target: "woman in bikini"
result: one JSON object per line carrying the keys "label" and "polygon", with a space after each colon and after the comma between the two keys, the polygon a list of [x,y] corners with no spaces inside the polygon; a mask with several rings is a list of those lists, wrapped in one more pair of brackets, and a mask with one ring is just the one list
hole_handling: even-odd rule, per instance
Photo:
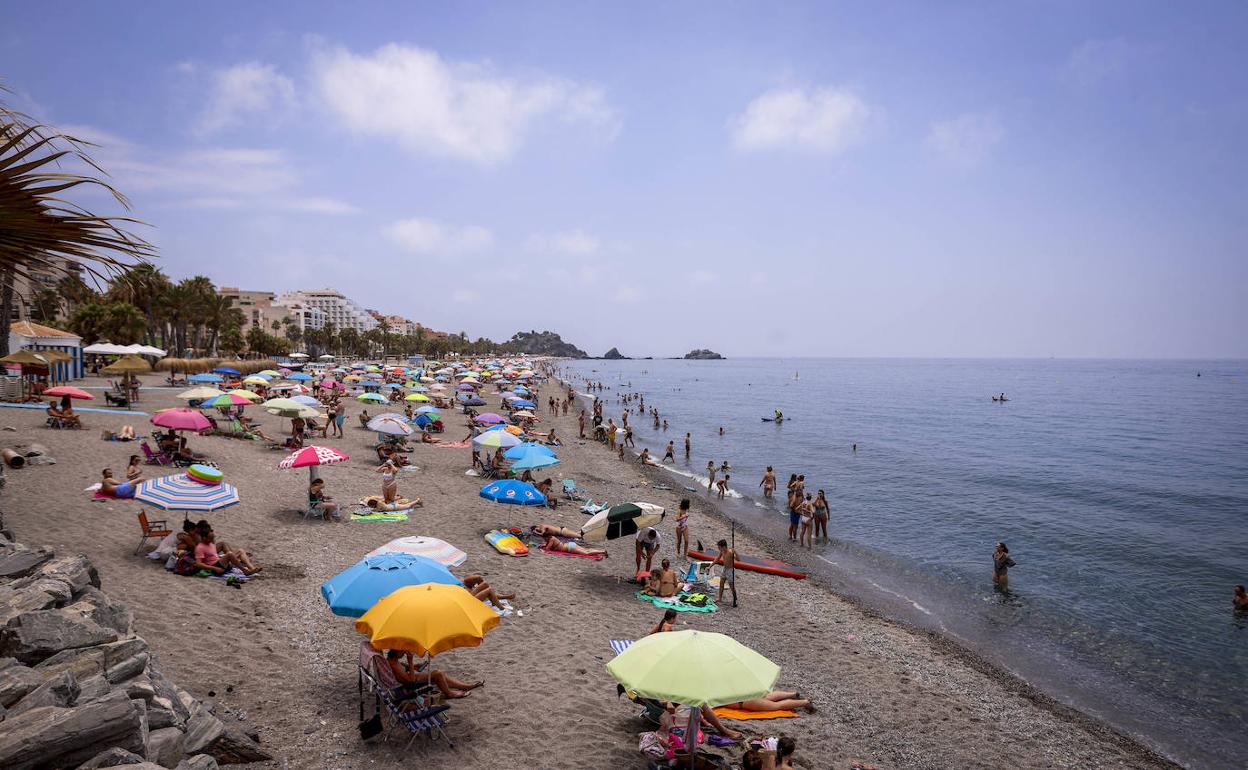
{"label": "woman in bikini", "polygon": [[542,546],[547,550],[572,554],[589,556],[598,555],[609,556],[606,550],[602,549],[587,548],[582,546],[575,542],[561,540],[553,535],[547,535]]}
{"label": "woman in bikini", "polygon": [[142,473],[142,458],[137,455],[132,455],[129,460],[126,473],[127,481],[134,483],[141,479]]}
{"label": "woman in bikini", "polygon": [[557,526],[541,523],[530,528],[532,532],[544,538],[550,536],[580,538],[580,532],[563,527],[555,527]]}
{"label": "woman in bikini", "polygon": [[772,466],[767,466],[766,471],[760,483],[765,498],[771,499],[776,486],[775,474]]}
{"label": "woman in bikini", "polygon": [[488,584],[481,575],[468,575],[463,580],[464,587],[476,598],[483,602],[488,601],[501,609],[501,600],[514,600],[516,596],[514,593],[506,594],[499,593]]}
{"label": "woman in bikini", "polygon": [[813,527],[813,516],[814,506],[811,494],[806,494],[805,499],[798,503],[800,528],[799,539],[799,546],[805,543],[808,548],[813,548],[813,539],[812,535]]}
{"label": "woman in bikini", "polygon": [[667,609],[664,614],[663,618],[646,634],[648,635],[672,631],[677,617],[677,611],[672,609]]}
{"label": "woman in bikini", "polygon": [[428,668],[427,664],[419,665],[415,663],[412,654],[390,649],[386,654],[386,658],[397,680],[406,684],[431,684],[437,687],[443,697],[450,699],[466,698],[471,691],[484,685],[483,681],[468,683],[452,678],[440,670]]}
{"label": "woman in bikini", "polygon": [[828,541],[827,525],[829,520],[830,510],[830,506],[825,495],[824,490],[819,489],[814,501],[814,522],[815,526],[814,535],[817,540],[820,536],[820,532],[825,543]]}
{"label": "woman in bikini", "polygon": [[381,492],[384,503],[393,503],[398,496],[397,475],[398,469],[391,458],[387,458],[385,462],[376,469],[376,472],[381,474],[382,478]]}
{"label": "woman in bikini", "polygon": [[728,707],[745,711],[759,712],[803,709],[813,714],[817,710],[808,699],[801,698],[799,692],[793,691],[773,691],[760,698],[747,700],[727,705]]}

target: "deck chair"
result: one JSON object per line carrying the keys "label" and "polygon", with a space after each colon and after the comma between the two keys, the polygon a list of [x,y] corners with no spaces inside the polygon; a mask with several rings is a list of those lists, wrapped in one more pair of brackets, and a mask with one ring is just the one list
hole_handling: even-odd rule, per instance
{"label": "deck chair", "polygon": [[145,512],[141,511],[137,515],[142,531],[142,537],[139,544],[135,549],[134,554],[138,554],[143,547],[148,538],[155,538],[162,539],[172,533],[167,524],[167,520],[155,520],[149,521]]}
{"label": "deck chair", "polygon": [[574,479],[562,479],[562,491],[564,499],[575,501],[580,501],[585,499],[583,492],[578,486]]}
{"label": "deck chair", "polygon": [[124,395],[115,395],[106,391],[104,394],[106,404],[109,406],[113,406],[123,408],[128,408],[130,405],[130,400]]}
{"label": "deck chair", "polygon": [[366,642],[362,642],[360,650],[359,669],[361,691],[366,689],[374,694],[390,715],[392,724],[401,724],[412,734],[405,749],[422,734],[426,734],[431,742],[440,737],[453,749],[454,744],[445,730],[447,712],[450,708],[449,704],[430,705],[430,696],[435,689],[429,686],[412,687],[398,682],[384,656]]}
{"label": "deck chair", "polygon": [[599,504],[594,504],[592,499],[587,499],[584,504],[579,508],[580,512],[591,515],[596,514],[610,507],[609,503],[605,501]]}
{"label": "deck chair", "polygon": [[629,700],[643,708],[642,713],[638,716],[657,725],[666,711],[665,705],[661,702],[656,700],[642,697],[624,687],[621,683],[616,685],[617,697],[626,696]]}
{"label": "deck chair", "polygon": [[158,453],[152,450],[152,449],[145,439],[140,440],[140,447],[148,464],[160,465],[162,466],[172,464],[172,458],[162,453]]}

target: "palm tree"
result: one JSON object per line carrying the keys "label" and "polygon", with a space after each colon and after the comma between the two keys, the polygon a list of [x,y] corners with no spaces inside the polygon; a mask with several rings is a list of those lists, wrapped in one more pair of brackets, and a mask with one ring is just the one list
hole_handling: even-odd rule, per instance
{"label": "palm tree", "polygon": [[231,326],[241,326],[245,319],[243,312],[234,306],[235,297],[214,294],[204,298],[206,324],[209,334],[209,348],[215,356],[217,349],[218,341],[222,330]]}
{"label": "palm tree", "polygon": [[139,309],[130,303],[112,303],[106,307],[104,320],[106,335],[110,341],[116,344],[133,344],[138,342],[142,339],[147,326],[147,319]]}
{"label": "palm tree", "polygon": [[[139,223],[130,217],[98,216],[62,197],[61,193],[85,186],[103,188],[122,208],[130,208],[126,197],[102,179],[91,175],[93,171],[105,174],[84,151],[88,144],[47,126],[35,123],[27,116],[0,104],[0,318],[6,326],[12,316],[14,284],[19,278],[28,282],[40,275],[73,275],[83,270],[100,280],[124,268],[128,263],[145,261],[156,255],[152,245],[123,228],[128,223]],[[52,168],[61,161],[81,161],[86,167],[86,173],[66,172]],[[0,356],[9,354],[9,335],[3,332],[0,336]]]}
{"label": "palm tree", "polygon": [[42,324],[55,324],[60,313],[60,296],[55,290],[45,289],[37,293],[31,301],[31,315],[33,319]]}
{"label": "palm tree", "polygon": [[[144,263],[125,270],[112,281],[109,291],[110,299],[129,302],[139,308],[148,317],[146,343],[155,344],[158,325],[157,311],[162,295],[172,285],[167,276],[152,264]],[[90,300],[74,300],[80,302]]]}

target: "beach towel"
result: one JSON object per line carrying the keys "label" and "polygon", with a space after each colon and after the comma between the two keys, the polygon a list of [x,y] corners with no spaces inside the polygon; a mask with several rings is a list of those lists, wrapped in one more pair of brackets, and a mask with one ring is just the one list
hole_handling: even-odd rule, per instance
{"label": "beach towel", "polygon": [[716,611],[718,606],[707,596],[704,606],[686,603],[683,599],[688,594],[680,594],[675,597],[664,598],[656,596],[651,596],[638,592],[634,595],[639,599],[652,603],[655,607],[666,609],[672,609],[679,612],[698,612],[702,613]]}
{"label": "beach towel", "polygon": [[[409,521],[409,513],[411,509],[405,509],[400,511],[391,511],[380,513],[351,513],[350,521],[373,521],[404,522]],[[364,510],[369,511],[366,507]]]}
{"label": "beach towel", "polygon": [[610,640],[609,644],[611,648],[616,655],[620,654],[634,643],[634,640]]}
{"label": "beach towel", "polygon": [[554,555],[560,555],[598,561],[605,559],[605,555],[601,554],[584,554],[572,553],[564,551],[556,551],[550,550],[543,546],[540,550],[546,553]]}
{"label": "beach towel", "polygon": [[433,445],[442,448],[466,448],[470,446],[470,442],[454,442],[452,443],[438,443]]}
{"label": "beach towel", "polygon": [[757,711],[750,711],[724,706],[713,708],[716,717],[740,720],[772,719],[781,718],[794,718],[798,716],[796,712],[791,710]]}

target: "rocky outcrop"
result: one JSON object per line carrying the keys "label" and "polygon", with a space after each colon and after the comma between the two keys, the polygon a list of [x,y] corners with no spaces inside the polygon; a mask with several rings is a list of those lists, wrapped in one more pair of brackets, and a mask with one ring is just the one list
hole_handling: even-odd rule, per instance
{"label": "rocky outcrop", "polygon": [[118,766],[188,770],[211,770],[221,764],[256,762],[273,758],[253,738],[215,717],[210,709],[161,674],[146,641],[133,633],[130,609],[101,591],[99,575],[85,556],[58,557],[45,549],[31,549],[0,537],[0,767],[10,770],[42,768],[97,768]]}
{"label": "rocky outcrop", "polygon": [[696,349],[686,354],[683,358],[693,360],[722,360],[723,356],[715,352],[708,349]]}
{"label": "rocky outcrop", "polygon": [[613,347],[603,355],[603,359],[608,360],[626,360],[629,358],[623,355],[617,348]]}
{"label": "rocky outcrop", "polygon": [[563,341],[559,334],[548,331],[516,332],[503,346],[507,352],[534,355],[575,358],[587,358],[588,354],[570,343]]}

